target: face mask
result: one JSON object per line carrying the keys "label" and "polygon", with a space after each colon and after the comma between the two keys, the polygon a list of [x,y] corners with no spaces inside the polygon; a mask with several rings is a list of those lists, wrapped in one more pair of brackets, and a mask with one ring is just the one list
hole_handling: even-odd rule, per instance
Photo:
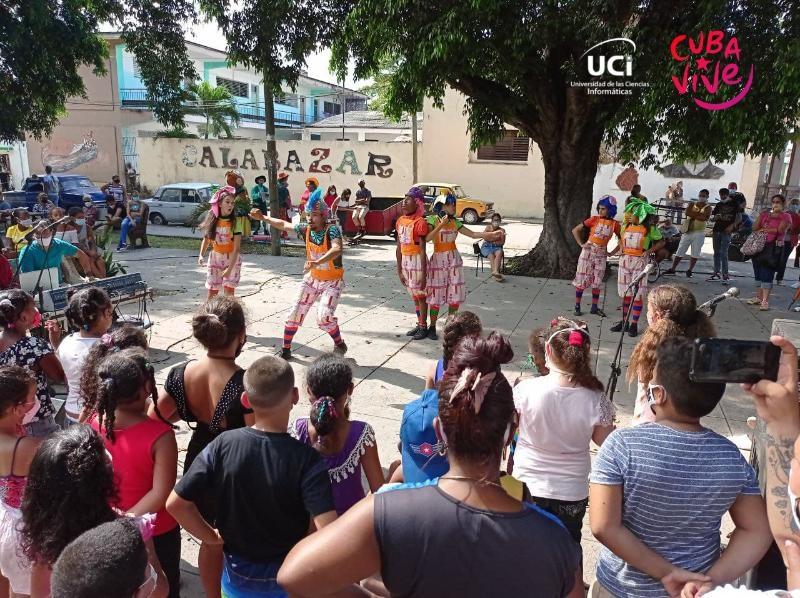
{"label": "face mask", "polygon": [[38,241],[42,246],[46,248],[50,245],[52,241],[52,237],[43,237],[38,240]]}
{"label": "face mask", "polygon": [[85,225],[85,219],[75,219],[74,221],[77,226],[81,226],[81,227]]}
{"label": "face mask", "polygon": [[31,328],[36,328],[42,325],[42,318],[41,314],[38,309],[35,309],[34,319],[33,320],[31,326]]}
{"label": "face mask", "polygon": [[24,219],[26,220],[21,220],[20,219],[19,224],[26,228],[31,226],[32,224],[32,220],[30,219]]}
{"label": "face mask", "polygon": [[91,201],[85,201],[83,205],[86,207],[91,207],[93,206],[93,202]]}
{"label": "face mask", "polygon": [[649,383],[646,393],[647,397],[647,403],[652,413],[655,415],[655,410],[654,408],[657,403],[656,402],[653,391],[654,388],[660,388],[665,391],[663,386],[661,385]]}
{"label": "face mask", "polygon": [[25,414],[22,421],[22,425],[30,424],[35,417],[40,407],[40,402],[37,396],[34,402],[29,410]]}

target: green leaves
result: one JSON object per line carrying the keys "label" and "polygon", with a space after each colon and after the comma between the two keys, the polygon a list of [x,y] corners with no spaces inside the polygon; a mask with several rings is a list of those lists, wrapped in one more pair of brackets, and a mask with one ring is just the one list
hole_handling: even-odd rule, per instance
{"label": "green leaves", "polygon": [[199,127],[206,138],[210,135],[218,138],[223,132],[227,138],[232,137],[231,125],[237,126],[241,120],[234,102],[233,97],[228,89],[222,86],[212,86],[207,80],[198,84],[194,83],[189,87],[188,100],[184,109],[185,113],[201,116],[205,119],[207,124]]}

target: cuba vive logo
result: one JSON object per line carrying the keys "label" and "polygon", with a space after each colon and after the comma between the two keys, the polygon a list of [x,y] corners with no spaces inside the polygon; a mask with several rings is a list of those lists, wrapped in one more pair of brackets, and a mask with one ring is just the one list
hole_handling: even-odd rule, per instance
{"label": "cuba vive logo", "polygon": [[707,32],[701,32],[694,37],[684,34],[674,37],[670,45],[670,53],[673,61],[682,66],[680,76],[672,75],[671,79],[680,96],[687,95],[701,108],[712,111],[727,109],[741,102],[752,87],[754,76],[754,65],[743,65],[741,58],[741,49],[736,36],[730,36],[720,30],[712,30]]}
{"label": "cuba vive logo", "polygon": [[636,52],[636,44],[629,38],[620,37],[606,40],[595,45],[588,49],[581,57],[581,59],[586,58],[586,67],[589,75],[595,77],[606,75],[617,77],[631,77],[633,73],[633,59],[632,54],[615,54],[609,55],[592,52],[597,48],[609,44],[620,42],[628,45],[632,48],[632,52]]}

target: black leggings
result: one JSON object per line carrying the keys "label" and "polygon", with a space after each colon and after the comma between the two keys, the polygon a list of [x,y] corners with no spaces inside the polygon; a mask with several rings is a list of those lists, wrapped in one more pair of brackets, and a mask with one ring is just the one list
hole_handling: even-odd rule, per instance
{"label": "black leggings", "polygon": [[180,527],[176,526],[173,530],[153,537],[153,542],[156,554],[169,584],[169,598],[180,598],[180,584],[181,538]]}
{"label": "black leggings", "polygon": [[580,545],[581,541],[583,520],[588,506],[588,498],[577,501],[565,501],[554,499],[535,497],[531,495],[526,485],[525,487],[524,494],[524,500],[535,504],[544,510],[554,515],[562,522],[572,538],[576,542]]}

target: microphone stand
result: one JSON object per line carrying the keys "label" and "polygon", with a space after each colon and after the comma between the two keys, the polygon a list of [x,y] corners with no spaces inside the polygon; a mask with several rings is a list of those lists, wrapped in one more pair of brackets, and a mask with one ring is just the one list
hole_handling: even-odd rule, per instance
{"label": "microphone stand", "polygon": [[[615,393],[618,379],[621,374],[620,361],[621,363],[624,336],[627,330],[632,310],[632,304],[624,315],[622,329],[619,336],[616,352],[611,364],[611,373],[608,381],[606,385],[606,395],[612,403]],[[641,279],[639,278],[635,280],[626,288],[625,295],[628,295],[629,291],[633,290],[633,299],[635,299],[639,290]]]}

